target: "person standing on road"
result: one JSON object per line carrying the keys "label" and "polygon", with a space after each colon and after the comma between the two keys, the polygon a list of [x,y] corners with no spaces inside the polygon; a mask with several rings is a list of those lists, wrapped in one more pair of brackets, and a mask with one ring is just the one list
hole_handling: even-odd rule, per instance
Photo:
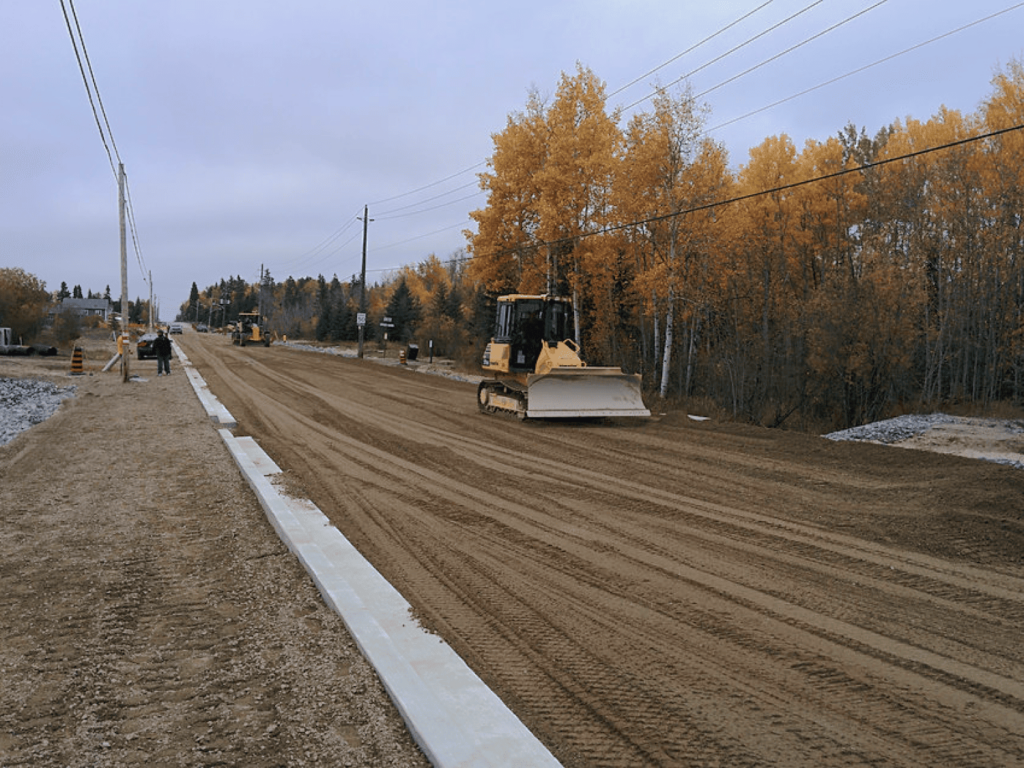
{"label": "person standing on road", "polygon": [[172,352],[172,345],[170,339],[165,335],[163,330],[159,330],[157,338],[153,343],[153,347],[156,354],[158,367],[158,377],[164,373],[170,375],[170,360]]}

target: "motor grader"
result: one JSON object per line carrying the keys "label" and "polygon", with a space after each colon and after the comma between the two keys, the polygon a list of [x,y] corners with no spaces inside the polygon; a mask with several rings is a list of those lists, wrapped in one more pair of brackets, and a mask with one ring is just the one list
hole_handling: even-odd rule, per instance
{"label": "motor grader", "polygon": [[478,387],[478,405],[481,412],[509,414],[520,419],[610,417],[650,417],[650,411],[643,405],[640,375],[624,373],[620,368],[588,366],[583,359],[579,345],[572,337],[572,302],[568,298],[545,295],[514,294],[499,297],[494,334],[484,352],[482,369],[495,377],[483,380]]}
{"label": "motor grader", "polygon": [[232,343],[243,347],[249,344],[261,344],[265,346],[270,346],[270,337],[266,334],[257,311],[247,313],[239,313],[238,318],[231,335]]}

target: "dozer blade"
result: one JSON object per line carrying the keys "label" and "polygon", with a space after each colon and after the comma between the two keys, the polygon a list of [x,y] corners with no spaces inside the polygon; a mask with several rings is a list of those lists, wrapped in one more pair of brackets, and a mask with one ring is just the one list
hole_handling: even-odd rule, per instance
{"label": "dozer blade", "polygon": [[636,374],[627,374],[617,368],[605,367],[586,367],[557,369],[546,374],[532,375],[528,380],[527,418],[542,418],[633,417],[650,417],[650,412],[643,404],[641,390],[641,377]]}

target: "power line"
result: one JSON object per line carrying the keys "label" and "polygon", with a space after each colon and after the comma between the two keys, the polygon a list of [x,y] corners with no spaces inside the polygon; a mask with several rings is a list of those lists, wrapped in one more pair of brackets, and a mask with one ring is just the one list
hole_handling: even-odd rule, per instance
{"label": "power line", "polygon": [[[472,181],[441,194],[414,203],[389,210],[377,215],[380,217],[387,217],[409,208],[413,208],[426,203],[441,199],[461,190],[478,185],[479,181]],[[420,211],[414,211],[410,213],[401,215],[412,215]],[[461,198],[453,202],[458,202],[467,198]]]}
{"label": "power line", "polygon": [[127,219],[132,238],[133,246],[140,269],[144,281],[149,285],[150,281],[149,271],[145,264],[140,245],[135,220],[134,210],[129,183],[126,174],[125,183],[125,187],[127,207]]}
{"label": "power line", "polygon": [[825,0],[816,0],[795,13],[766,29],[727,51],[685,74],[663,87],[657,88],[651,93],[625,107],[624,111],[631,109],[639,104],[664,91],[673,85],[689,78],[695,74],[720,61],[797,18],[823,2]]}
{"label": "power line", "polygon": [[459,227],[463,227],[472,223],[471,220],[466,220],[456,224],[450,225],[404,240],[377,247],[372,250],[377,252],[406,244]]}
{"label": "power line", "polygon": [[469,172],[486,164],[486,161],[481,161],[469,167],[439,180],[410,191],[376,201],[371,202],[367,205],[375,206],[380,204],[412,195],[438,185]]}
{"label": "power line", "polygon": [[767,1],[693,45],[642,75],[625,84],[609,94],[606,98],[610,98],[629,88],[663,68],[714,39],[745,20],[772,3],[774,0]]}
{"label": "power line", "polygon": [[709,133],[753,116],[803,96],[906,54],[990,20],[1024,6],[1024,1],[1015,5],[968,23],[945,33],[919,43],[819,84],[719,124],[709,129],[704,133]]}
{"label": "power line", "polygon": [[96,97],[111,144],[114,150],[114,154],[120,164],[121,160],[100,93],[99,89],[87,50],[76,11],[74,5],[73,0],[68,0],[72,13],[74,19],[78,37],[81,43],[82,50]]}
{"label": "power line", "polygon": [[[83,54],[88,63],[88,56],[77,17],[72,0],[67,0],[75,21],[75,27],[78,31],[77,39],[70,20],[65,0],[60,0],[68,32],[94,117],[103,144],[116,180],[117,172],[114,160],[115,155],[120,160],[99,94],[98,89],[90,86],[90,76],[94,87],[96,82],[92,71],[91,64],[88,64],[89,76],[86,73],[86,68],[82,60]],[[107,127],[107,132],[104,131],[96,105],[96,101],[100,102],[100,108],[103,113],[103,120]],[[113,155],[109,146],[114,145]],[[110,134],[110,145],[106,138]]]}
{"label": "power line", "polygon": [[479,189],[471,194],[439,205],[421,209],[402,214],[389,216],[385,214],[377,214],[377,220],[394,220],[437,210],[454,204],[472,199],[479,196],[484,191]]}
{"label": "power line", "polygon": [[818,33],[809,37],[802,41],[737,74],[698,94],[695,98],[700,98],[788,54],[850,22],[884,4],[887,0],[880,0],[875,4],[856,13]]}
{"label": "power line", "polygon": [[[353,214],[345,223],[317,245],[303,253],[286,263],[291,264],[298,263],[308,258],[312,258],[322,253],[328,247],[343,235],[348,229],[352,227],[357,220],[357,215]],[[350,237],[341,247],[351,241]]]}

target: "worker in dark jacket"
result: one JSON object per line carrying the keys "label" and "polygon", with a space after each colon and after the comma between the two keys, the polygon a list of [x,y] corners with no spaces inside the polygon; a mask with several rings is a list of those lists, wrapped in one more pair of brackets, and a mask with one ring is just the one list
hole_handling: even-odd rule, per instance
{"label": "worker in dark jacket", "polygon": [[158,377],[164,373],[170,375],[170,362],[172,351],[172,345],[170,339],[165,335],[163,330],[159,330],[157,338],[153,343],[153,347],[156,354],[158,366]]}

